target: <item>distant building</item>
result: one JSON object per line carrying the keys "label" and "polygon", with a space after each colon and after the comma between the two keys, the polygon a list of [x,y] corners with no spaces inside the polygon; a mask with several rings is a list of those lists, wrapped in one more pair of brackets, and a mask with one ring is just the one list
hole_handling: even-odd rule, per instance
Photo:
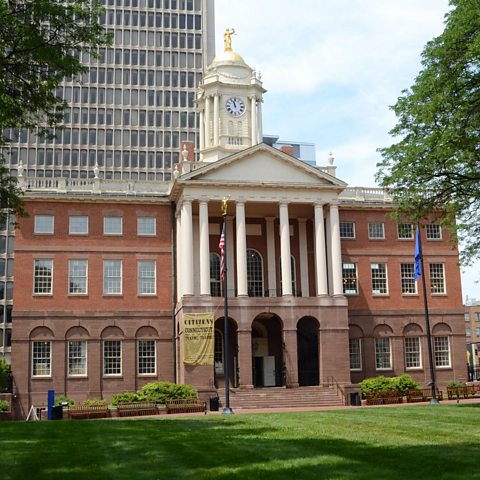
{"label": "distant building", "polygon": [[264,134],[263,139],[264,143],[280,150],[291,147],[291,151],[292,155],[301,160],[313,166],[317,165],[316,164],[316,156],[315,145],[314,143],[293,141],[292,142],[280,140],[279,136],[265,135]]}
{"label": "distant building", "polygon": [[467,352],[468,350],[467,358],[470,369],[472,372],[471,376],[473,376],[473,371],[476,370],[475,379],[480,378],[480,300],[467,300],[465,307],[465,329],[467,345]]}

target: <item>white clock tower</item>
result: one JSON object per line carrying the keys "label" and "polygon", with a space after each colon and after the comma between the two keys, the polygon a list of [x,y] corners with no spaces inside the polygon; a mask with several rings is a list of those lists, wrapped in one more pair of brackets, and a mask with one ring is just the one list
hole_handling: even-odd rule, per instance
{"label": "white clock tower", "polygon": [[197,97],[198,110],[200,114],[200,162],[214,162],[231,154],[262,142],[262,96],[265,91],[259,75],[250,67],[246,64],[242,57],[232,50],[231,43],[231,36],[235,33],[233,29],[227,29],[224,35],[225,49],[223,53],[215,57],[212,63],[206,70],[203,81],[198,90]]}

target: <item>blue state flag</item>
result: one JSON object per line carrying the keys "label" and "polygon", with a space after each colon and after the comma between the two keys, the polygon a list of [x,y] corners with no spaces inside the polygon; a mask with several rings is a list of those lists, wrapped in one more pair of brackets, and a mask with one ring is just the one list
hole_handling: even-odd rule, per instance
{"label": "blue state flag", "polygon": [[422,251],[420,234],[420,230],[421,229],[417,228],[416,233],[415,249],[414,258],[415,262],[414,267],[414,278],[416,282],[418,279],[422,274],[422,268],[421,263]]}

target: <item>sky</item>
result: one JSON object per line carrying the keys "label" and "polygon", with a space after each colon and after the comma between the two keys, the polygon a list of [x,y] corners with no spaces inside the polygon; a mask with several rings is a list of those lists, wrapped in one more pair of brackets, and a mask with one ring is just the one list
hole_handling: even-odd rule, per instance
{"label": "sky", "polygon": [[[236,32],[232,39],[233,50],[240,54],[248,64],[262,74],[263,85],[267,89],[263,106],[263,130],[265,134],[279,135],[281,140],[315,143],[317,164],[326,165],[329,152],[333,152],[338,177],[352,186],[375,187],[376,164],[382,159],[376,149],[390,145],[396,141],[388,134],[396,122],[396,117],[389,107],[394,104],[402,91],[412,85],[421,68],[421,52],[428,41],[442,33],[444,26],[444,17],[449,8],[447,0],[215,0],[216,46],[218,52],[223,51],[223,33],[226,28],[234,28]],[[480,262],[472,267],[462,270],[463,297],[480,298],[480,284],[475,284],[480,272]]]}

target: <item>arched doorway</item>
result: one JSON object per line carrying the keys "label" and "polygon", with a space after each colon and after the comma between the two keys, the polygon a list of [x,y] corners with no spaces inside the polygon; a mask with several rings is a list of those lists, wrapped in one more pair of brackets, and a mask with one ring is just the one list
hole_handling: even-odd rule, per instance
{"label": "arched doorway", "polygon": [[297,324],[297,350],[299,386],[308,386],[319,385],[319,323],[314,317],[302,317]]}
{"label": "arched doorway", "polygon": [[282,323],[279,317],[273,314],[265,313],[257,316],[252,323],[252,373],[253,385],[256,387],[269,387],[285,385],[286,371],[284,357],[284,343],[282,339]]}
{"label": "arched doorway", "polygon": [[[216,387],[225,387],[225,359],[224,336],[224,316],[215,321],[214,354],[214,381]],[[238,352],[237,329],[237,324],[233,319],[229,318],[228,328],[229,348],[229,383],[231,387],[238,387],[239,383],[238,366]]]}

